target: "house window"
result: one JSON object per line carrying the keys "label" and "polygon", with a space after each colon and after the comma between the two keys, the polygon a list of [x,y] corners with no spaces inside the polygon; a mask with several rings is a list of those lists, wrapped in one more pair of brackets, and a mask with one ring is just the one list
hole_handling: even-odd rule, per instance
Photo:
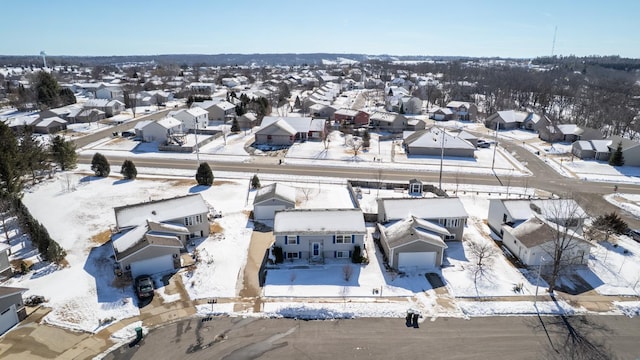
{"label": "house window", "polygon": [[299,253],[297,252],[288,252],[287,254],[287,258],[290,259],[299,259]]}
{"label": "house window", "polygon": [[285,239],[285,244],[288,245],[295,245],[299,244],[298,238],[297,235],[287,235]]}
{"label": "house window", "polygon": [[185,217],[185,226],[192,226],[193,224],[193,217]]}
{"label": "house window", "polygon": [[349,251],[336,251],[336,258],[349,258]]}
{"label": "house window", "polygon": [[507,222],[507,217],[508,219],[507,214],[503,214],[503,218],[502,222],[505,223]]}
{"label": "house window", "polygon": [[339,234],[337,234],[335,238],[336,240],[335,242],[340,244],[351,243],[351,235]]}

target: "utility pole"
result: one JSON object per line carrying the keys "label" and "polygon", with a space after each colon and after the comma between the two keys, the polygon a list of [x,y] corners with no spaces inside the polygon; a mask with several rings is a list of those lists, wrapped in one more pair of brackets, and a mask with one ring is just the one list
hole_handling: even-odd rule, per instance
{"label": "utility pole", "polygon": [[444,149],[445,133],[444,129],[440,129],[442,133],[441,146],[441,159],[440,164],[439,183],[439,189],[442,190],[442,179],[443,165]]}
{"label": "utility pole", "polygon": [[498,148],[498,135],[499,123],[500,122],[496,121],[495,140],[493,156],[492,162],[492,166],[491,168],[493,172],[494,170],[495,161],[497,146]]}

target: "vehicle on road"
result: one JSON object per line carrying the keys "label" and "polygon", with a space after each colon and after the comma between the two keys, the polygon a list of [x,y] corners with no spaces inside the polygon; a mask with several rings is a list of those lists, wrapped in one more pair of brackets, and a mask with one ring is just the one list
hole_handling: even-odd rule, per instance
{"label": "vehicle on road", "polygon": [[148,275],[139,275],[135,280],[135,290],[137,295],[139,299],[147,299],[153,297],[154,293],[154,286],[152,278]]}
{"label": "vehicle on road", "polygon": [[479,148],[489,148],[491,144],[490,142],[480,139],[479,141],[478,139],[477,146]]}

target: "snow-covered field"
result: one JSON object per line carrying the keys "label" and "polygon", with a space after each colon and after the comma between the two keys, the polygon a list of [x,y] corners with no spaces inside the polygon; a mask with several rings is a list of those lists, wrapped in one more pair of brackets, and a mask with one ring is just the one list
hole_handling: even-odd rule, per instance
{"label": "snow-covered field", "polygon": [[[249,179],[216,177],[216,184],[210,188],[196,187],[191,175],[180,176],[178,170],[169,175],[144,175],[144,169],[140,169],[140,178],[134,181],[123,181],[117,177],[99,178],[85,176],[81,172],[63,173],[30,189],[25,193],[24,202],[36,218],[46,226],[50,234],[66,249],[68,265],[60,268],[38,262],[37,254],[23,236],[12,237],[12,258],[22,258],[34,263],[33,270],[25,275],[13,277],[2,285],[28,288],[26,295],[44,295],[51,310],[44,321],[71,329],[95,332],[114,322],[140,314],[131,285],[114,282],[112,251],[108,242],[103,245],[115,223],[112,207],[198,192],[223,215],[215,224],[218,230],[209,238],[196,245],[201,260],[194,269],[181,271],[180,277],[191,300],[216,297],[234,299],[242,287],[242,278],[253,227],[248,215],[255,192],[248,189]],[[262,316],[288,316],[293,313],[346,317],[361,316],[398,316],[410,308],[416,308],[430,316],[453,316],[531,313],[533,308],[528,299],[498,303],[462,301],[462,298],[526,297],[535,293],[536,276],[515,268],[499,253],[482,275],[474,279],[473,257],[468,250],[469,241],[493,243],[484,220],[487,214],[489,194],[499,192],[495,187],[460,196],[470,216],[464,242],[449,242],[443,269],[433,270],[444,279],[446,298],[453,299],[450,308],[436,303],[441,294],[434,289],[422,273],[400,275],[386,270],[369,235],[366,248],[370,263],[364,265],[328,261],[324,266],[290,263],[269,271],[263,293],[266,298]],[[623,237],[616,244],[599,244],[593,250],[589,265],[579,273],[602,295],[637,295],[640,269],[640,244]],[[263,186],[278,179],[298,188],[298,205],[303,208],[353,207],[344,184],[332,184],[320,178],[305,180],[294,177],[266,177],[262,178]],[[575,311],[564,304],[537,302],[541,312]],[[377,189],[367,189],[362,200],[372,211]],[[218,304],[214,312],[232,314],[233,305]],[[177,295],[167,295],[161,287],[157,293],[167,302],[177,301]],[[619,306],[624,313],[637,313],[633,306],[626,304]],[[618,194],[626,202],[637,203],[637,197]],[[511,189],[512,194],[525,193],[526,189]],[[514,292],[515,285],[521,285],[522,291]],[[447,188],[454,188],[456,184],[445,184]],[[208,311],[203,306],[199,313]]]}

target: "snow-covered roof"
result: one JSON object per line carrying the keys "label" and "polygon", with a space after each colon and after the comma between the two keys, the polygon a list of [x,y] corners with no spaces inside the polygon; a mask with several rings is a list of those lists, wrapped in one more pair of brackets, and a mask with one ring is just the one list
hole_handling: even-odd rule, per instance
{"label": "snow-covered roof", "polygon": [[385,239],[390,248],[394,248],[403,245],[419,240],[434,245],[444,248],[448,248],[441,236],[451,235],[446,228],[418,218],[414,216],[410,216],[404,219],[387,226],[380,225],[381,229],[384,229]]}
{"label": "snow-covered roof", "polygon": [[44,119],[36,124],[35,126],[38,127],[47,127],[52,124],[55,123],[63,124],[67,124],[67,121],[56,116],[57,117],[51,117]]}
{"label": "snow-covered roof", "polygon": [[360,111],[358,110],[352,109],[348,109],[342,108],[335,111],[334,115],[347,116],[353,117],[357,116]]}
{"label": "snow-covered roof", "polygon": [[297,133],[296,129],[292,127],[289,123],[282,119],[278,119],[274,122],[272,122],[265,125],[263,120],[261,128],[256,131],[256,134],[265,135],[280,135],[284,132],[290,135],[294,135]]}
{"label": "snow-covered roof", "polygon": [[199,214],[208,213],[209,207],[200,194],[193,194],[180,197],[130,205],[114,208],[115,215],[118,228],[124,228],[146,224],[147,220],[158,222],[164,222],[192,215]]}
{"label": "snow-covered roof", "polygon": [[467,218],[468,216],[463,204],[459,198],[455,197],[449,198],[405,198],[399,199],[395,198],[381,199],[379,203],[382,208],[378,210],[383,212],[386,221],[391,221],[404,219],[412,215],[421,219]]}
{"label": "snow-covered roof", "polygon": [[584,242],[589,244],[583,237],[571,230],[555,224],[552,224],[537,216],[533,216],[525,221],[520,223],[511,230],[507,227],[505,228],[526,247],[530,249],[537,246],[553,241],[560,236],[566,237],[567,241],[572,240]]}
{"label": "snow-covered roof", "polygon": [[434,109],[434,113],[438,113],[436,112],[442,113],[446,115],[452,115],[453,113],[453,111],[451,109],[447,108],[439,108],[435,110]]}
{"label": "snow-covered roof", "polygon": [[561,125],[557,125],[557,127],[562,134],[567,135],[571,135],[575,134],[577,135],[580,128],[575,124],[559,124]]}
{"label": "snow-covered roof", "polygon": [[[463,138],[454,136],[441,129],[434,127],[413,132],[405,132],[403,136],[405,144],[412,147],[429,148],[439,148],[443,147],[447,149],[475,149],[475,147],[468,141]],[[443,136],[444,138],[444,144],[443,141]]]}
{"label": "snow-covered roof", "polygon": [[326,125],[326,120],[324,119],[313,119],[310,124],[309,131],[314,131],[321,132],[325,129]]}
{"label": "snow-covered roof", "polygon": [[138,130],[142,129],[147,125],[152,122],[154,121],[152,120],[144,120],[137,123],[136,124],[134,128],[134,129]]}
{"label": "snow-covered roof", "polygon": [[529,115],[529,113],[520,111],[508,110],[504,111],[498,111],[497,113],[500,118],[502,118],[505,123],[520,123],[524,121]]}
{"label": "snow-covered roof", "polygon": [[570,217],[585,218],[589,215],[572,199],[539,199],[531,200],[509,199],[501,199],[501,200],[513,220],[526,220],[534,216],[534,213],[539,212],[544,218],[566,218]]}
{"label": "snow-covered roof", "polygon": [[179,120],[173,117],[169,116],[163,118],[156,121],[155,122],[159,125],[167,129],[171,129],[176,127],[181,126],[182,122]]}
{"label": "snow-covered roof", "polygon": [[468,102],[458,101],[451,101],[445,105],[448,108],[459,108],[462,106],[466,107],[468,109],[471,105],[472,104]]}
{"label": "snow-covered roof", "polygon": [[257,190],[254,200],[253,204],[255,205],[267,200],[275,198],[277,199],[295,204],[296,200],[296,189],[292,187],[282,184],[274,183],[263,187]]}
{"label": "snow-covered roof", "polygon": [[197,117],[203,115],[208,115],[208,112],[205,110],[199,107],[193,107],[185,110],[186,112],[195,117]]}
{"label": "snow-covered roof", "polygon": [[147,220],[147,225],[150,232],[154,232],[156,233],[160,232],[176,234],[190,234],[188,228],[180,224],[168,223],[162,223],[150,220]]}
{"label": "snow-covered roof", "polygon": [[370,116],[370,120],[374,121],[391,123],[395,121],[400,115],[391,113],[379,112],[375,112]]}
{"label": "snow-covered roof", "polygon": [[289,125],[290,128],[294,129],[293,134],[298,133],[306,133],[310,130],[312,118],[308,117],[281,117],[265,116],[262,121],[261,126],[263,129],[273,123],[281,121]]}
{"label": "snow-covered roof", "polygon": [[322,234],[349,233],[353,234],[360,233],[364,234],[366,230],[363,213],[360,209],[290,209],[275,212],[273,234]]}

